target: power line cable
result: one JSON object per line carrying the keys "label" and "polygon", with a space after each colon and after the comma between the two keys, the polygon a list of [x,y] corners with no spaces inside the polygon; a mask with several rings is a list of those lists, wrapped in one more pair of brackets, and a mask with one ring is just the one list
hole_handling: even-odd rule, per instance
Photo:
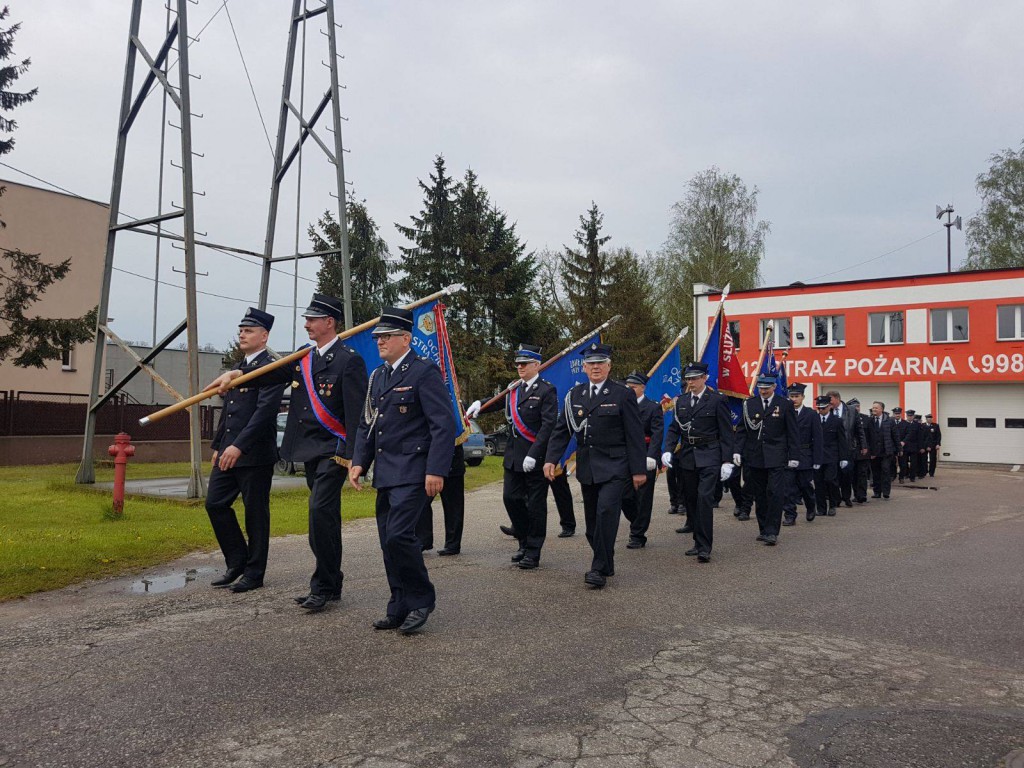
{"label": "power line cable", "polygon": [[225,0],[224,8],[228,21],[241,61],[254,101],[263,129],[272,158],[274,155],[274,149],[265,120],[262,114],[259,103],[248,69],[239,39],[237,35],[229,9],[227,9]]}
{"label": "power line cable", "polygon": [[924,236],[880,255],[849,266],[844,268],[820,275],[808,279],[808,282],[816,280],[845,272],[886,257],[896,253],[940,233],[940,231],[936,230]]}

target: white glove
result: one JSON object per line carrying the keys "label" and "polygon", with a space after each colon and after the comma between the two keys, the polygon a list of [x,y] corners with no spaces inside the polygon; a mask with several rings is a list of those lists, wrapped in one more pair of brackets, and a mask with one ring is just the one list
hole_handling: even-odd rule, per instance
{"label": "white glove", "polygon": [[662,464],[667,467],[673,467],[672,459],[673,457],[671,452],[664,452],[662,455]]}
{"label": "white glove", "polygon": [[720,478],[722,482],[728,481],[732,474],[733,470],[733,464],[729,463],[723,463],[721,466]]}
{"label": "white glove", "polygon": [[788,468],[795,469],[799,467],[799,461],[797,460],[790,460],[787,464]]}
{"label": "white glove", "polygon": [[467,408],[465,413],[467,418],[471,419],[478,415],[480,410],[481,404],[481,400],[476,400]]}
{"label": "white glove", "polygon": [[813,467],[814,470],[819,470],[821,465],[819,464],[814,464]]}
{"label": "white glove", "polygon": [[532,457],[528,456],[523,459],[523,471],[528,473],[533,471],[536,466],[536,460]]}
{"label": "white glove", "polygon": [[734,453],[732,459],[733,457],[733,464],[738,467],[741,466],[741,455],[737,453]]}
{"label": "white glove", "polygon": [[840,469],[844,469],[848,466],[849,462],[846,460],[841,460],[839,463]]}
{"label": "white glove", "polygon": [[657,467],[657,460],[651,457],[646,457],[646,468],[648,472],[656,471]]}

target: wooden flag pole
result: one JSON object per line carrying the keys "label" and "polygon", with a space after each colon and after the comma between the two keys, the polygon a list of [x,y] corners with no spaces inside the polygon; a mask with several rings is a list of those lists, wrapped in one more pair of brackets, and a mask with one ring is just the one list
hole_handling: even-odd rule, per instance
{"label": "wooden flag pole", "polygon": [[752,381],[749,390],[750,396],[753,396],[756,386],[757,379],[765,358],[767,347],[773,335],[774,329],[774,324],[773,320],[769,320],[767,325],[764,339],[760,351],[757,365],[752,376]]}
{"label": "wooden flag pole", "polygon": [[652,368],[646,373],[649,379],[665,360],[672,351],[677,348],[688,333],[689,329],[688,326],[683,328],[674,340],[659,358]]}
{"label": "wooden flag pole", "polygon": [[[598,334],[612,325],[621,319],[622,315],[615,315],[603,324],[573,342],[554,356],[542,363],[538,370],[540,372],[547,368],[571,352],[577,347],[588,339]],[[491,406],[499,400],[504,397],[521,383],[521,379],[518,379],[503,390],[485,402],[480,407],[481,411]]]}
{"label": "wooden flag pole", "polygon": [[[219,394],[219,388],[209,387],[200,393],[171,405],[139,420],[140,426],[145,426]],[[233,389],[270,371],[287,365],[307,355],[315,347],[311,345],[302,348],[284,357],[234,379],[227,385],[227,389]],[[463,289],[462,284],[453,284],[437,292],[406,305],[405,309],[414,309],[430,302]],[[343,340],[373,327],[379,322],[380,316],[338,334],[337,338]]]}

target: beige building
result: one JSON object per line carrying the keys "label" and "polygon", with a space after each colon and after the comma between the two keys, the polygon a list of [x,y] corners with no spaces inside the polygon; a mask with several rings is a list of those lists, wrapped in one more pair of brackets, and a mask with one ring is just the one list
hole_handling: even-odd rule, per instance
{"label": "beige building", "polygon": [[[44,261],[53,264],[71,258],[71,269],[67,276],[49,287],[38,302],[29,308],[28,314],[50,318],[80,317],[98,304],[100,294],[110,206],[103,203],[0,179],[6,191],[0,201],[0,218],[7,224],[0,232],[0,248],[39,254]],[[9,360],[0,363],[0,390],[79,393],[89,395],[94,347],[91,342],[69,350],[62,361],[49,363],[45,369],[15,367]]]}

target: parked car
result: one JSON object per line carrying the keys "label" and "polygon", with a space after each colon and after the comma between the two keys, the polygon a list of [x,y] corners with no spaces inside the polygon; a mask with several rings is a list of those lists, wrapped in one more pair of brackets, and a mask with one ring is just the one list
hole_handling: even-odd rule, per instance
{"label": "parked car", "polygon": [[470,420],[470,433],[463,445],[465,463],[469,466],[476,466],[480,465],[487,454],[486,441],[483,433],[476,421]]}
{"label": "parked car", "polygon": [[[277,446],[279,450],[282,444],[288,414],[286,410],[277,414],[276,421],[276,436]],[[296,468],[294,462],[288,462],[279,458],[275,468],[277,473],[282,474],[292,475],[296,474]]]}
{"label": "parked car", "polygon": [[507,447],[509,439],[508,424],[504,424],[492,433],[485,435],[485,443],[488,455],[503,455]]}

